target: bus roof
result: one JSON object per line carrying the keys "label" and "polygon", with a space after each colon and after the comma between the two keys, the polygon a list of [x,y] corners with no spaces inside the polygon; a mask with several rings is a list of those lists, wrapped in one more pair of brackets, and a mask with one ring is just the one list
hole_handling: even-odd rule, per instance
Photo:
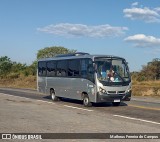
{"label": "bus roof", "polygon": [[90,58],[94,60],[94,58],[115,58],[124,59],[124,58],[116,56],[110,55],[101,55],[95,54],[97,55],[91,55],[87,53],[83,54],[85,53],[79,54],[80,53],[75,54],[77,53],[73,54],[75,53],[71,54],[61,54],[54,57],[48,58],[43,58],[38,60],[38,61],[42,61],[57,60],[62,60],[67,59],[65,60],[70,59],[79,59],[86,58]]}

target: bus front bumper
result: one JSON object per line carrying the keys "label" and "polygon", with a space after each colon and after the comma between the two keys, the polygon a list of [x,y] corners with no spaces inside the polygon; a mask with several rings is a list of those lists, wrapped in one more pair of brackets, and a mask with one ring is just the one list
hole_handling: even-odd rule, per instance
{"label": "bus front bumper", "polygon": [[125,94],[107,94],[99,93],[98,91],[97,96],[97,101],[100,102],[108,102],[123,101],[130,101],[131,99],[131,91]]}

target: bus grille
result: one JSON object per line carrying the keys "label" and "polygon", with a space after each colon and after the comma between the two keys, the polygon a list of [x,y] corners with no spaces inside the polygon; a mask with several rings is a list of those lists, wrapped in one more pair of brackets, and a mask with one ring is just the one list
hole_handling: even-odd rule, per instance
{"label": "bus grille", "polygon": [[106,93],[111,94],[124,94],[126,92],[124,91],[109,91]]}

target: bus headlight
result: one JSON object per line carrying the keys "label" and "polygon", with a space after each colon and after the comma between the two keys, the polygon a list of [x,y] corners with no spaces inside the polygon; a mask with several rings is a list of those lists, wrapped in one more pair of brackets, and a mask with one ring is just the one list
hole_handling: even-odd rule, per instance
{"label": "bus headlight", "polygon": [[132,90],[130,87],[127,91],[127,93],[131,92]]}
{"label": "bus headlight", "polygon": [[106,90],[100,87],[99,86],[99,91],[102,93],[106,93]]}

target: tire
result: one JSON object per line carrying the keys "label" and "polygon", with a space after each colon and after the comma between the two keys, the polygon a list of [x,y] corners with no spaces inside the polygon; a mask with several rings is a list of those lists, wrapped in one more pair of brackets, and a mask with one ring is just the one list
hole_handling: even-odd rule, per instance
{"label": "tire", "polygon": [[92,105],[92,104],[89,99],[88,95],[85,94],[83,98],[83,105],[86,107],[91,107]]}
{"label": "tire", "polygon": [[121,102],[112,102],[112,105],[115,106],[119,106]]}
{"label": "tire", "polygon": [[52,88],[50,91],[50,97],[52,101],[58,101],[58,98],[55,94],[55,92]]}

